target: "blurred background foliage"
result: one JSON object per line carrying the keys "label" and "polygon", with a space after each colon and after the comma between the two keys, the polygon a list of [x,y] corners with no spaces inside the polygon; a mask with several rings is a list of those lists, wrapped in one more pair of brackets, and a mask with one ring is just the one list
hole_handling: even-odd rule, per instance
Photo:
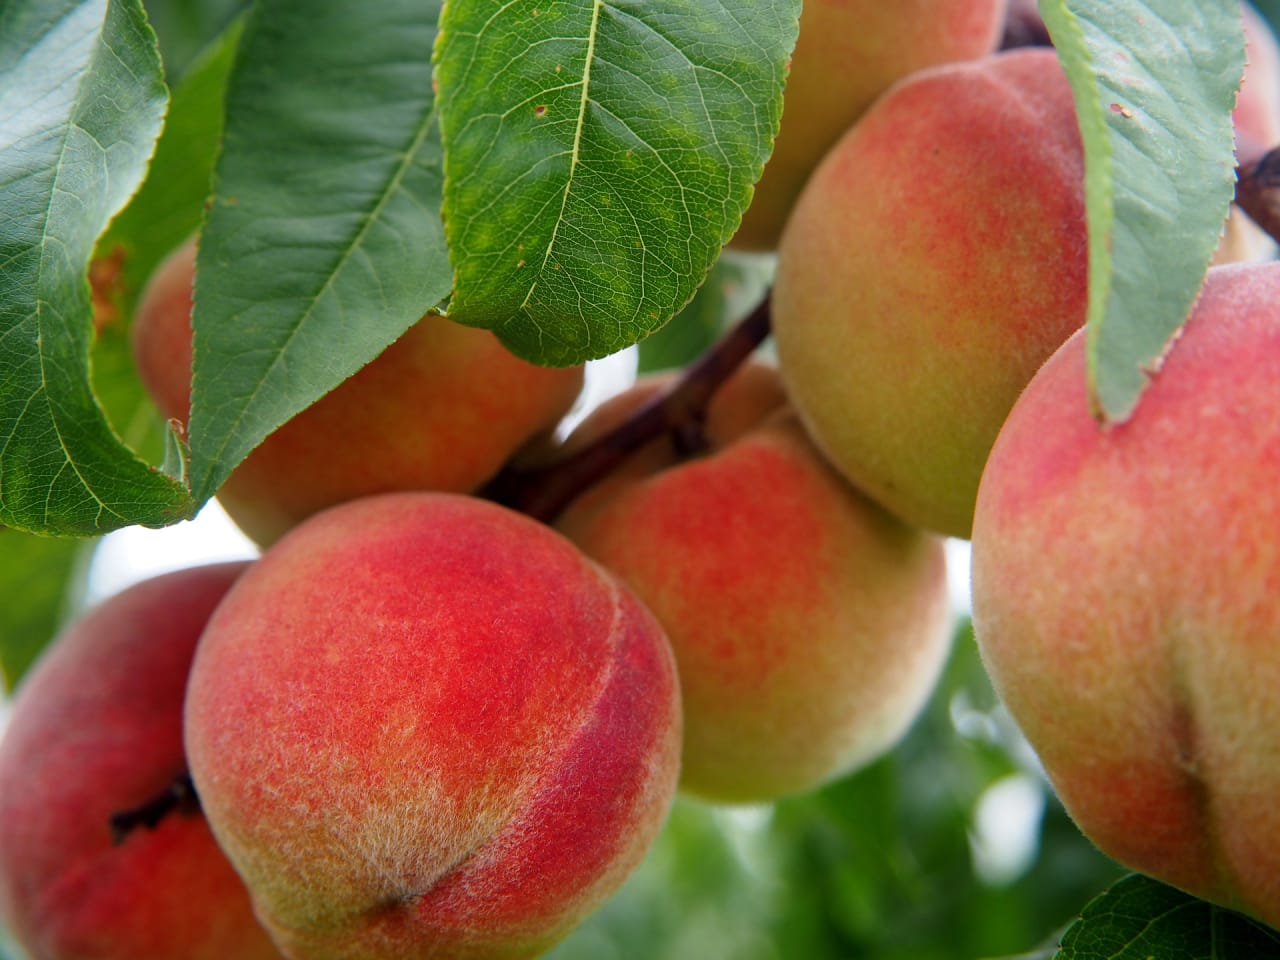
{"label": "blurred background foliage", "polygon": [[1253,0],[1254,6],[1268,19],[1274,30],[1280,25],[1280,0]]}

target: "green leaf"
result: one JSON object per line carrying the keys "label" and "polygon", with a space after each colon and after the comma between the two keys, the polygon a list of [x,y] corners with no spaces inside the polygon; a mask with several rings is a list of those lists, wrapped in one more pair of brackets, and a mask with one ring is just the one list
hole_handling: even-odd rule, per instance
{"label": "green leaf", "polygon": [[92,352],[92,386],[110,421],[126,444],[154,463],[163,457],[166,427],[137,376],[128,329],[142,289],[157,263],[195,231],[203,216],[222,127],[222,100],[240,32],[236,23],[196,60],[173,92],[164,127],[148,175],[140,190],[99,241],[91,276],[102,279],[95,287],[95,309],[103,311],[99,318],[99,335]]}
{"label": "green leaf", "polygon": [[1280,933],[1251,919],[1197,899],[1142,875],[1130,875],[1088,904],[1077,921],[1065,933],[1055,960],[1146,960],[1251,960],[1280,956]]}
{"label": "green leaf", "polygon": [[36,536],[11,530],[1,530],[0,535],[0,596],[5,599],[0,605],[0,664],[5,690],[12,691],[39,654],[54,636],[61,625],[75,595],[73,573],[86,566],[94,542]]}
{"label": "green leaf", "polygon": [[263,437],[368,363],[447,294],[451,280],[439,217],[441,189],[440,152],[429,56],[434,39],[439,4],[420,0],[383,0],[362,4],[316,4],[306,0],[263,0],[251,11],[229,86],[224,147],[217,166],[214,195],[197,259],[194,378],[190,432],[192,493],[202,503]]}
{"label": "green leaf", "polygon": [[640,343],[638,369],[640,373],[683,367],[706,351],[728,327],[745,316],[763,298],[772,280],[773,258],[739,254],[726,250],[692,300],[668,323]]}
{"label": "green leaf", "polygon": [[238,20],[192,63],[191,68],[174,90],[147,178],[131,202],[116,219],[98,245],[99,257],[119,259],[120,273],[114,284],[114,304],[124,318],[131,317],[140,291],[156,265],[199,227],[210,191],[213,170],[223,126],[223,99],[241,31]]}
{"label": "green leaf", "polygon": [[1200,287],[1233,196],[1234,164],[1230,115],[1244,66],[1241,18],[1237,0],[1041,0],[1042,13],[1073,87],[1086,154],[1086,202],[1090,240],[1087,350],[1090,399],[1097,413],[1115,422],[1129,417],[1170,340],[1185,319]]}
{"label": "green leaf", "polygon": [[172,86],[195,69],[208,49],[233,21],[249,4],[249,0],[143,0],[149,20],[157,35],[167,82]]}
{"label": "green leaf", "polygon": [[798,31],[798,0],[611,0],[521,0],[465,3],[446,3],[436,58],[445,148],[445,214],[455,287],[449,315],[460,322],[492,329],[516,353],[535,362],[565,365],[610,354],[660,327],[687,303],[739,223],[778,128],[785,66]]}
{"label": "green leaf", "polygon": [[0,367],[0,522],[14,528],[68,535],[87,535],[133,524],[164,525],[193,510],[183,486],[140,460],[114,435],[90,388],[88,367],[92,328],[87,270],[96,239],[141,181],[161,122],[166,100],[153,39],[137,0],[13,0],[0,9],[0,208]]}

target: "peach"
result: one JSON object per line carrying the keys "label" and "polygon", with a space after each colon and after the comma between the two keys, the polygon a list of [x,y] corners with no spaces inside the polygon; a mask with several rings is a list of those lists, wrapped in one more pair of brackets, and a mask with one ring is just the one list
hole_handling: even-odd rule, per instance
{"label": "peach", "polygon": [[[1238,151],[1243,158],[1252,158],[1280,144],[1280,46],[1266,20],[1249,4],[1241,3],[1247,62],[1233,117]],[[1270,258],[1275,252],[1275,242],[1237,207],[1233,205],[1214,259],[1215,264]]]}
{"label": "peach", "polygon": [[1082,150],[1069,87],[1053,50],[1023,49],[920,72],[891,89],[832,150],[807,185],[781,241],[772,310],[779,360],[790,398],[821,449],[853,483],[912,525],[967,538],[982,467],[1000,425],[1035,369],[1086,319],[1087,259]]}
{"label": "peach", "polygon": [[680,717],[673,657],[657,623],[626,589],[550,528],[486,501],[444,493],[399,493],[357,500],[315,515],[270,548],[229,594],[204,633],[191,678],[186,715],[191,772],[212,827],[251,890],[258,914],[287,956],[319,960],[530,957],[549,947],[615,887],[642,856],[666,816],[677,778]]}
{"label": "peach", "polygon": [[[535,366],[512,356],[490,332],[462,326],[439,316],[427,315],[356,375],[275,431],[236,469],[217,497],[235,522],[259,545],[269,544],[306,517],[326,507],[373,493],[415,489],[470,492],[491,478],[519,446],[551,428],[570,407],[582,386],[582,367],[554,369]],[[158,267],[142,296],[133,333],[138,371],[161,412],[175,421],[186,422],[191,384],[191,310],[196,241],[192,239]]]}
{"label": "peach", "polygon": [[1232,120],[1239,136],[1258,148],[1265,150],[1280,144],[1280,45],[1266,20],[1249,3],[1241,3],[1241,10],[1243,21],[1247,64]]}
{"label": "peach", "polygon": [[1075,335],[1040,371],[1015,406],[995,445],[980,488],[973,534],[973,611],[978,643],[997,690],[1027,735],[1073,819],[1101,850],[1128,866],[1202,897],[1280,926],[1280,647],[1280,486],[1280,263],[1214,268],[1186,326],[1128,422],[1105,428],[1091,418],[1086,400],[1083,335]]}
{"label": "peach", "polygon": [[151,827],[139,825],[113,842],[112,816],[144,807],[167,791],[186,770],[181,738],[183,698],[196,641],[211,612],[244,566],[223,563],[156,577],[107,599],[69,626],[46,651],[19,690],[8,729],[0,745],[0,917],[37,960],[265,960],[280,957],[252,914],[248,894],[198,812],[175,809]]}
{"label": "peach", "polygon": [[[592,557],[622,578],[662,622],[677,657],[685,719],[681,785],[685,790],[719,802],[765,801],[815,787],[866,764],[896,743],[930,694],[949,649],[949,612],[941,541],[907,527],[856,492],[826,465],[787,406],[775,369],[756,363],[737,372],[710,402],[705,425],[707,451],[685,460],[663,439],[648,445],[565,510],[556,524]],[[598,436],[660,388],[661,379],[648,380],[597,410],[568,440],[569,451]]]}
{"label": "peach", "polygon": [[1006,0],[915,0],[888,4],[878,0],[806,0],[801,17],[799,38],[791,60],[780,130],[753,199],[730,245],[743,250],[772,250],[800,190],[825,153],[880,95],[896,81],[920,69],[942,63],[976,58],[991,52],[999,40],[1006,7]]}

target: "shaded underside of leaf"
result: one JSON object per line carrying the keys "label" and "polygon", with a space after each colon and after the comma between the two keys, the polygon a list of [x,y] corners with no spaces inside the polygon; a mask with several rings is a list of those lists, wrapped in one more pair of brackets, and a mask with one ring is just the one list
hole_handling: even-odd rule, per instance
{"label": "shaded underside of leaf", "polygon": [[199,63],[236,18],[250,5],[251,0],[144,0],[149,19],[158,37],[158,44],[164,66],[166,80],[172,88],[185,81],[190,72],[199,69]]}
{"label": "shaded underside of leaf", "polygon": [[514,352],[535,362],[563,365],[608,355],[659,328],[690,299],[739,222],[777,131],[785,69],[798,29],[799,4],[791,0],[570,0],[469,3],[446,3],[436,58],[446,156],[445,217],[455,278],[450,315],[464,323],[493,329]]}
{"label": "shaded underside of leaf", "polygon": [[37,536],[4,529],[0,534],[0,596],[5,600],[0,606],[0,672],[5,690],[12,691],[30,666],[56,633],[69,607],[68,594],[77,568],[83,567],[94,542]]}
{"label": "shaded underside of leaf", "polygon": [[768,257],[738,254],[727,249],[690,302],[669,322],[639,344],[638,372],[642,374],[660,370],[683,367],[706,351],[732,323],[745,317],[760,301],[768,290],[773,274],[773,260]]}
{"label": "shaded underside of leaf", "polygon": [[0,220],[0,522],[15,528],[67,535],[87,535],[138,523],[161,525],[191,512],[183,486],[144,463],[115,437],[89,386],[89,354],[93,332],[87,271],[96,240],[141,181],[162,121],[166,97],[152,35],[137,0],[16,0],[0,9],[0,201],[6,213]]}
{"label": "shaded underside of leaf", "polygon": [[233,468],[271,431],[356,372],[448,293],[451,280],[440,221],[441,172],[430,63],[439,5],[428,0],[384,0],[375,4],[316,4],[303,0],[262,0],[250,14],[229,85],[224,143],[197,262],[194,377],[190,431],[192,493],[201,503],[212,495]]}
{"label": "shaded underside of leaf", "polygon": [[1197,295],[1233,196],[1234,162],[1230,116],[1244,64],[1240,15],[1237,0],[1042,0],[1041,9],[1073,87],[1086,151],[1086,199],[1090,233],[1088,351],[1090,401],[1099,415],[1113,421],[1126,420]]}
{"label": "shaded underside of leaf", "polygon": [[1151,960],[1252,960],[1280,956],[1280,933],[1244,916],[1206,902],[1136,873],[1125,878],[1088,904],[1077,921],[1065,933],[1055,960]]}

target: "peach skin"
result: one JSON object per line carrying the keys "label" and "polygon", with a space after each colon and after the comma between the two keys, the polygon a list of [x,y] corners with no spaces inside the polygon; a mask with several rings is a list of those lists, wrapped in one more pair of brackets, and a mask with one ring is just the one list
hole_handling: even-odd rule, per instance
{"label": "peach skin", "polygon": [[112,816],[147,806],[186,772],[182,743],[183,698],[196,642],[211,612],[244,567],[240,563],[188,569],[148,580],[104,601],[69,625],[47,650],[20,687],[8,729],[0,743],[0,917],[36,960],[279,960],[279,955],[251,911],[249,896],[196,809],[178,809],[113,839]]}
{"label": "peach skin", "polygon": [[1131,868],[1277,927],[1280,920],[1280,651],[1280,487],[1280,263],[1215,267],[1180,337],[1175,340],[1130,421],[1103,427],[1091,417],[1085,395],[1083,334],[1071,338],[1039,372],[1016,405],[996,442],[980,488],[973,537],[973,605],[976,636],[995,686],[1031,742],[1072,818],[1102,851]]}
{"label": "peach skin", "polygon": [[890,4],[877,0],[806,0],[801,16],[798,41],[792,57],[784,97],[784,111],[775,146],[740,227],[729,244],[738,249],[759,251],[774,250],[786,219],[807,178],[826,152],[892,83],[924,67],[980,57],[993,51],[1001,35],[1007,0],[899,0]]}
{"label": "peach skin", "polygon": [[968,537],[981,469],[1000,425],[1035,369],[1085,320],[1087,257],[1083,188],[1083,156],[1070,88],[1053,51],[1038,47],[923,71],[894,86],[832,150],[806,187],[781,241],[772,310],[780,367],[793,403],[822,451],[856,486],[911,524],[957,537]]}
{"label": "peach skin", "polygon": [[[764,801],[811,789],[866,764],[895,744],[930,694],[949,649],[949,617],[942,546],[938,539],[909,528],[860,495],[826,465],[789,410],[774,368],[752,363],[738,371],[711,400],[705,425],[706,450],[683,459],[664,438],[643,448],[564,511],[556,524],[589,555],[626,581],[665,627],[677,659],[685,717],[681,787],[708,799],[730,802]],[[650,379],[598,409],[565,443],[569,451],[610,429],[665,381]]]}
{"label": "peach skin", "polygon": [[485,501],[451,494],[402,492],[354,501],[315,515],[271,547],[230,593],[205,632],[192,674],[185,717],[192,775],[215,833],[249,886],[257,911],[286,956],[311,960],[394,960],[533,957],[547,949],[616,887],[641,858],[665,818],[677,780],[680,715],[671,649],[653,618],[624,587],[547,526]]}

